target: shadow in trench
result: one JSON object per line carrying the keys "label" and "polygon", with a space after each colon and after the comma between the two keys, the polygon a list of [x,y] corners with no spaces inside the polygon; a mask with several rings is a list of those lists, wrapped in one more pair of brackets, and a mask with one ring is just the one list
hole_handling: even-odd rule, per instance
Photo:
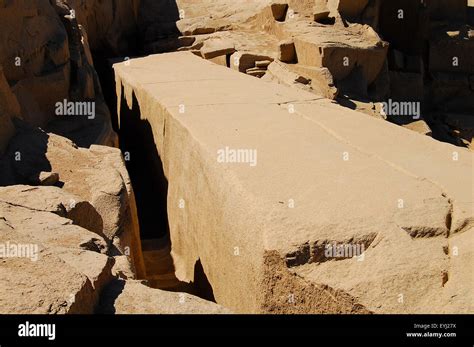
{"label": "shadow in trench", "polygon": [[106,286],[102,292],[98,303],[97,304],[95,311],[96,314],[116,314],[115,307],[115,303],[117,299],[123,291],[125,286],[125,281],[116,279],[112,281]]}
{"label": "shadow in trench", "polygon": [[188,283],[179,281],[175,275],[175,269],[171,255],[171,243],[169,235],[169,229],[167,211],[168,182],[163,170],[163,164],[156,147],[152,128],[148,120],[141,119],[140,106],[134,93],[132,97],[132,106],[130,110],[124,96],[123,85],[120,115],[119,141],[121,149],[126,159],[126,163],[136,198],[143,254],[146,270],[147,279],[151,287],[174,291],[181,291],[196,295],[208,300],[215,301],[212,288],[204,272],[200,259],[196,262],[194,270],[194,282]]}
{"label": "shadow in trench", "polygon": [[179,281],[176,277],[173,261],[170,253],[171,249],[167,211],[167,204],[168,182],[164,174],[162,161],[155,145],[152,127],[148,121],[141,119],[140,107],[137,98],[133,95],[132,106],[130,110],[124,98],[123,86],[120,114],[120,120],[118,115],[114,72],[112,68],[113,63],[123,61],[125,56],[132,57],[143,56],[146,45],[158,41],[174,40],[181,35],[175,23],[181,18],[176,0],[142,0],[140,4],[134,37],[126,37],[127,44],[121,45],[130,49],[119,53],[123,57],[117,57],[116,53],[110,54],[110,50],[105,49],[93,51],[94,64],[99,76],[105,98],[110,110],[113,129],[119,134],[119,146],[126,159],[126,165],[130,176],[136,199],[142,247],[146,270],[146,276],[149,286],[171,291],[181,291],[200,296],[213,300],[214,296],[211,287],[200,262],[196,263],[194,282],[188,283]]}
{"label": "shadow in trench", "polygon": [[194,282],[193,282],[195,290],[196,295],[206,300],[216,302],[213,291],[213,289],[205,273],[200,258],[195,264],[194,269]]}
{"label": "shadow in trench", "polygon": [[162,39],[180,36],[180,31],[178,30],[176,22],[181,18],[176,0],[162,0],[158,1],[154,0],[141,0],[138,15],[138,25],[139,41],[142,49],[149,43]]}
{"label": "shadow in trench", "polygon": [[164,174],[162,162],[156,147],[152,128],[148,120],[141,119],[141,109],[135,94],[132,95],[132,108],[130,109],[124,96],[124,91],[122,86],[119,127],[118,131],[119,137],[119,145],[125,158],[127,167],[135,194],[140,230],[140,236],[146,272],[146,277],[151,287],[170,290],[183,286],[175,276],[173,260],[170,253],[171,247],[167,214],[167,204],[168,182]]}
{"label": "shadow in trench", "polygon": [[145,46],[152,42],[168,38],[178,38],[181,34],[176,23],[180,18],[179,10],[176,0],[141,0],[139,6],[136,20],[132,28],[124,28],[124,32],[119,33],[120,49],[117,51],[108,47],[106,39],[99,47],[93,47],[92,52],[94,63],[94,67],[97,72],[105,99],[110,111],[112,124],[115,131],[118,131],[118,126],[117,111],[116,107],[117,103],[115,91],[115,78],[112,66],[114,63],[123,61],[125,57],[138,57],[146,55]]}
{"label": "shadow in trench", "polygon": [[146,120],[140,119],[140,108],[135,95],[133,95],[133,102],[131,111],[128,107],[125,99],[121,100],[119,139],[120,148],[124,154],[128,171],[131,178],[133,188],[136,196],[141,239],[158,239],[166,236],[168,232],[167,203],[168,182],[164,174],[162,163],[161,159],[155,145],[153,133],[150,123]]}

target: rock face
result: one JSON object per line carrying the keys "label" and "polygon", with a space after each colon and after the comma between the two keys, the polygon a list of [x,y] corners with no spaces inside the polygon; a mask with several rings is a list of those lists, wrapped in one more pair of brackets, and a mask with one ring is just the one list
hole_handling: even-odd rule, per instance
{"label": "rock face", "polygon": [[102,253],[107,247],[105,241],[98,235],[75,224],[90,215],[89,210],[93,208],[86,202],[78,201],[78,205],[72,209],[64,202],[75,198],[58,188],[42,187],[13,186],[6,188],[0,188],[0,230],[2,258],[0,270],[2,284],[0,292],[0,313],[92,313],[98,301],[98,296],[104,285],[112,279],[111,270],[113,259]]}
{"label": "rock face", "polygon": [[[356,1],[334,0],[308,0],[276,2],[268,1],[248,1],[244,4],[225,5],[226,0],[200,2],[199,7],[191,0],[179,0],[175,12],[180,14],[174,26],[170,24],[156,23],[152,26],[173,27],[171,31],[161,30],[153,43],[152,35],[146,36],[149,43],[145,50],[147,54],[178,50],[189,50],[202,57],[202,45],[207,39],[224,40],[237,51],[234,55],[235,63],[226,54],[210,59],[221,66],[237,66],[240,71],[262,79],[268,71],[263,69],[255,69],[254,61],[246,59],[257,55],[264,56],[294,65],[293,71],[308,79],[317,81],[311,92],[336,100],[343,105],[415,130],[421,119],[405,116],[386,117],[372,111],[366,112],[372,103],[393,100],[400,102],[416,102],[421,104],[422,111],[421,120],[427,130],[422,132],[439,140],[467,147],[471,147],[472,139],[469,123],[460,123],[455,128],[444,121],[446,112],[462,115],[471,112],[473,105],[469,78],[471,71],[469,57],[471,29],[468,25],[468,9],[466,0],[457,0],[451,4],[435,0],[421,3],[408,0],[361,0]],[[292,45],[281,45],[281,42],[294,43],[295,50]],[[243,65],[237,59],[245,56]],[[459,62],[453,65],[453,59]]]}
{"label": "rock face", "polygon": [[17,97],[22,107],[23,117],[31,124],[37,126],[44,126],[54,116],[54,105],[57,100],[67,98],[71,74],[68,47],[67,33],[54,9],[48,1],[34,0],[36,1],[13,1],[4,3],[0,10],[0,20],[2,30],[0,36],[0,51],[2,52],[0,64],[3,68],[4,75],[10,84],[14,84],[13,91]]}
{"label": "rock face", "polygon": [[474,130],[473,4],[465,0],[289,0],[285,1],[173,0],[0,0],[0,313],[163,313],[386,313],[473,313],[472,245],[474,225],[472,150]]}
{"label": "rock face", "polygon": [[[111,0],[100,3],[94,1],[87,5],[83,3],[80,7],[77,1],[25,1],[6,2],[0,9],[0,65],[10,90],[15,96],[21,108],[22,119],[30,125],[49,128],[56,133],[70,138],[82,146],[89,146],[93,144],[116,145],[116,139],[110,123],[110,115],[103,99],[99,81],[93,65],[89,42],[89,38],[93,49],[100,42],[107,42],[109,50],[121,51],[118,46],[120,35],[129,31],[127,25],[120,21],[121,16],[131,20],[126,4],[136,7],[135,3],[124,1],[113,12]],[[58,114],[57,103],[64,100],[75,102],[88,102],[96,104],[94,118],[84,118],[79,113],[67,116]],[[87,27],[91,28],[90,36],[85,32]],[[103,29],[98,32],[94,31],[98,25]],[[80,136],[76,135],[80,129],[84,130]],[[105,26],[107,20],[115,21]],[[100,15],[104,13],[109,13],[105,18]],[[8,88],[2,85],[2,91]],[[117,28],[123,25],[122,30]]]}
{"label": "rock face", "polygon": [[[346,109],[306,92],[276,84],[272,85],[202,60],[189,52],[151,56],[115,66],[120,105],[117,109],[131,108],[152,125],[156,144],[168,182],[168,211],[173,257],[178,279],[193,282],[196,262],[201,263],[217,302],[237,312],[380,313],[472,312],[472,297],[460,293],[473,292],[471,279],[450,284],[451,276],[461,276],[473,252],[458,241],[460,237],[472,237],[473,207],[472,195],[466,188],[472,184],[472,153]],[[351,247],[351,254],[336,247]],[[182,68],[173,71],[175,63]],[[270,125],[272,131],[262,131]]]}
{"label": "rock face", "polygon": [[[128,255],[127,261],[139,278],[144,276],[144,266],[141,252],[133,193],[121,156],[115,149],[93,145],[90,150],[78,148],[68,140],[52,134],[48,135],[38,130],[22,130],[11,141],[9,149],[2,162],[2,179],[8,178],[14,182],[37,176],[38,171],[47,166],[56,171],[61,180],[62,188],[19,185],[12,185],[0,189],[0,220],[2,220],[2,247],[8,244],[23,245],[37,249],[37,260],[16,256],[3,258],[2,273],[2,287],[5,291],[0,296],[2,313],[93,313],[103,287],[112,280],[111,268],[114,263],[114,256]],[[31,288],[21,286],[27,277],[32,284]],[[11,292],[18,292],[18,298],[14,300],[9,296]],[[20,300],[27,300],[29,304],[23,304]],[[16,162],[14,152],[19,155]]]}
{"label": "rock face", "polygon": [[[79,217],[86,228],[104,237],[108,244],[115,252],[122,253],[127,252],[135,263],[139,274],[143,274],[143,263],[140,246],[138,225],[133,190],[120,151],[113,148],[93,145],[90,149],[79,148],[69,140],[53,134],[47,134],[40,130],[23,128],[17,134],[10,142],[8,151],[0,162],[3,173],[1,178],[3,186],[20,183],[34,184],[41,173],[53,171],[60,177],[63,191],[76,195],[80,199],[70,198],[63,201],[65,210],[73,209],[82,201],[90,202],[90,207],[87,213]],[[26,196],[20,195],[16,197],[26,201],[32,197],[34,193],[29,192]]]}
{"label": "rock face", "polygon": [[4,152],[10,139],[11,139],[15,132],[13,121],[12,122],[13,117],[20,117],[20,107],[16,98],[10,89],[3,73],[1,66],[0,67],[0,154],[1,156]]}
{"label": "rock face", "polygon": [[[62,189],[55,187],[10,186],[0,189],[0,249],[1,265],[0,313],[37,314],[90,314],[96,312],[100,302],[114,313],[228,313],[229,311],[217,305],[187,294],[170,293],[151,288],[132,280],[135,276],[135,270],[130,267],[130,261],[124,256],[114,256],[106,240],[96,233],[93,218],[96,217],[96,222],[101,222],[101,218],[90,203],[68,193]],[[118,297],[113,295],[118,283],[126,287]],[[126,283],[116,277],[130,279]],[[112,297],[114,302],[108,302]]]}
{"label": "rock face", "polygon": [[91,1],[69,0],[56,0],[56,2],[65,3],[71,8],[75,10],[78,23],[83,25],[88,35],[90,47],[93,51],[100,51],[115,56],[129,52],[133,47],[129,46],[135,44],[133,39],[137,33],[138,27],[138,19],[140,7],[142,1],[138,0],[112,1]]}

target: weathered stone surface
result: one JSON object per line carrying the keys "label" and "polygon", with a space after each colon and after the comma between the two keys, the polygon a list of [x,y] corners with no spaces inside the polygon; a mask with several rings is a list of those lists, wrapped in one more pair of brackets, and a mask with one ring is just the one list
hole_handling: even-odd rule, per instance
{"label": "weathered stone surface", "polygon": [[[473,199],[468,188],[472,185],[472,152],[435,141],[421,134],[472,149],[474,129],[469,111],[474,110],[472,51],[474,32],[467,24],[467,1],[411,0],[245,0],[107,1],[81,0],[0,1],[0,186],[0,193],[0,247],[12,242],[39,246],[38,261],[6,255],[0,259],[0,312],[5,313],[92,313],[102,293],[106,293],[99,312],[136,313],[220,313],[228,310],[181,292],[198,293],[240,312],[291,313],[473,313],[472,270]],[[134,194],[120,151],[95,144],[119,147],[92,57],[97,57],[101,74],[103,59],[122,61],[137,54],[162,53],[175,50],[189,53],[139,59],[116,67],[119,109],[140,107],[140,120],[150,132],[148,150],[158,147],[151,171],[164,170],[172,249],[168,238],[140,240]],[[423,119],[416,120],[383,116],[380,102],[388,99],[422,102]],[[95,117],[56,115],[55,103],[64,100],[94,102]],[[363,256],[328,254],[326,246],[357,246]],[[334,103],[368,114],[370,118],[338,106]],[[147,278],[149,286],[129,280]],[[167,230],[168,224],[159,222],[159,229]],[[386,124],[384,118],[402,126]],[[403,21],[395,14],[403,10]],[[118,127],[128,126],[121,118]],[[166,293],[149,287],[172,290]]]}
{"label": "weathered stone surface", "polygon": [[414,131],[423,135],[430,136],[432,135],[432,131],[426,122],[427,121],[421,120],[416,120],[416,121],[406,124],[403,125],[403,127]]}
{"label": "weathered stone surface", "polygon": [[299,64],[292,64],[286,66],[293,71],[302,75],[307,79],[311,81],[311,87],[315,93],[323,96],[329,99],[335,99],[338,94],[338,89],[336,88],[334,80],[328,68],[324,68],[306,66]]}
{"label": "weathered stone surface", "polygon": [[[264,30],[268,36],[276,38],[282,42],[293,42],[295,49],[288,50],[289,54],[282,56],[280,46],[277,42],[276,45],[279,49],[280,60],[289,63],[297,63],[306,68],[327,68],[338,88],[346,92],[354,92],[343,88],[355,89],[356,94],[363,97],[368,95],[370,86],[371,92],[377,88],[373,85],[384,76],[388,78],[388,73],[385,69],[388,46],[370,26],[357,24],[345,24],[335,13],[330,19],[326,15],[326,1],[320,1],[311,5],[307,2],[299,4],[294,3],[290,6],[296,6],[298,13],[290,20],[280,23],[276,23],[269,14],[269,7],[265,8],[250,20],[249,24],[253,30]],[[306,18],[314,15],[313,5],[316,8],[322,8],[323,17],[320,24]],[[334,86],[328,85],[320,85],[318,89],[325,95],[327,90]],[[360,6],[360,12],[364,9],[367,1],[354,6]],[[339,2],[332,2],[336,14]],[[377,100],[383,92],[378,91]],[[283,48],[292,46],[283,44]],[[353,83],[357,80],[363,83]]]}
{"label": "weathered stone surface", "polygon": [[276,80],[285,85],[295,87],[302,88],[308,90],[310,89],[308,85],[310,82],[310,80],[298,74],[291,71],[288,66],[278,61],[275,61],[268,66],[268,72],[271,77]]}
{"label": "weathered stone surface", "polygon": [[387,50],[388,46],[382,42],[376,33],[368,26],[353,25],[347,28],[326,27],[326,26],[310,28],[306,28],[300,24],[288,30],[296,35],[298,33],[295,39],[295,45],[299,63],[309,66],[324,67],[329,69],[335,80],[342,80],[348,76],[357,67],[362,67],[363,75],[369,85],[373,82],[381,71],[386,58]]}
{"label": "weathered stone surface", "polygon": [[[269,5],[273,0],[250,0],[246,1],[246,6],[242,6],[242,2],[230,2],[227,0],[221,0],[198,2],[191,0],[177,0],[177,4],[180,10],[184,10],[182,14],[184,18],[179,19],[174,25],[175,29],[177,28],[179,33],[183,35],[200,35],[213,33],[228,30],[234,27],[236,24],[244,22]],[[176,9],[176,14],[179,18],[178,10]]]}
{"label": "weathered stone surface", "polygon": [[[68,199],[68,194],[62,195],[62,191],[47,187],[38,188],[43,194],[29,201],[24,201],[22,196],[11,196],[15,189],[21,189],[18,193],[26,193],[25,187],[2,188],[0,207],[0,244],[3,250],[14,246],[25,251],[14,254],[2,252],[0,272],[2,285],[0,291],[0,312],[8,313],[92,313],[98,301],[99,294],[105,284],[111,280],[110,268],[112,264],[108,257],[98,252],[105,250],[106,245],[103,239],[96,234],[73,224],[71,220],[59,216],[58,208],[64,208],[63,204],[59,205],[54,201]],[[36,186],[29,189],[35,190]]]}
{"label": "weathered stone surface", "polygon": [[[470,235],[473,221],[473,199],[466,187],[472,184],[472,153],[346,109],[306,92],[275,84],[270,88],[266,83],[203,61],[189,53],[175,53],[136,59],[131,65],[115,64],[117,84],[125,89],[118,99],[121,105],[131,105],[134,94],[142,111],[141,118],[149,120],[157,137],[155,141],[168,182],[168,213],[176,274],[181,281],[193,281],[195,264],[200,262],[211,285],[217,302],[238,312],[397,312],[412,313],[473,311],[466,292],[473,292],[470,280],[458,281],[447,290],[445,278],[454,260],[444,251],[455,235]],[[258,161],[236,163],[219,161],[219,150],[226,148],[257,149]],[[325,246],[335,243],[364,246],[363,257],[332,257],[325,254]],[[179,113],[179,104],[186,104],[186,116]],[[186,202],[186,209],[179,208],[180,198]],[[397,300],[399,293],[405,294],[403,304]],[[172,70],[173,64],[179,64],[180,70]],[[458,160],[453,160],[453,152],[458,152]],[[273,131],[260,131],[269,125]],[[294,300],[287,302],[292,293]]]}
{"label": "weathered stone surface", "polygon": [[[112,3],[107,1],[92,6],[72,0],[68,2],[61,0],[51,2],[38,0],[30,1],[21,0],[7,3],[0,10],[0,63],[3,67],[5,76],[21,107],[21,115],[25,122],[33,126],[45,127],[53,120],[60,122],[51,128],[61,135],[69,136],[82,146],[87,147],[94,143],[113,145],[115,135],[111,128],[109,112],[102,98],[100,84],[93,66],[88,35],[80,23],[88,23],[84,26],[91,28],[93,45],[107,42],[106,34],[93,32],[97,26],[104,25],[108,18],[115,21],[115,25],[126,25],[120,20],[119,11],[122,17],[133,18],[124,10],[131,1],[125,1],[114,7],[117,13],[112,10]],[[76,116],[58,117],[56,104],[64,100],[97,102],[96,115],[93,121],[84,122]],[[110,32],[117,39],[127,28],[119,30],[116,26]],[[103,10],[108,13],[98,20]],[[82,135],[78,135],[78,129],[82,129]],[[117,42],[110,44],[109,51],[115,43],[120,44]],[[6,131],[12,127],[6,125]]]}
{"label": "weathered stone surface", "polygon": [[[2,264],[0,268],[1,279],[0,296],[0,313],[5,314],[29,314],[92,313],[94,309],[92,285],[86,276],[77,272],[70,266],[50,252],[43,251],[41,255],[41,261],[36,262],[23,258],[9,258],[1,260]],[[2,231],[2,242],[21,242],[26,243],[31,241],[23,238],[16,237],[14,233],[8,234]]]}
{"label": "weathered stone surface", "polygon": [[54,249],[56,255],[67,264],[68,264],[78,272],[87,276],[94,290],[93,294],[90,298],[95,305],[99,304],[99,299],[105,288],[114,278],[111,271],[114,263],[114,258],[98,253],[82,250],[58,249]]}
{"label": "weathered stone surface", "polygon": [[[56,194],[59,188],[37,188],[30,190],[25,190],[24,194],[19,194],[25,203],[32,204],[36,200],[28,201],[36,195],[41,202],[48,198],[56,209],[65,209],[64,213],[71,213],[78,224],[94,231],[105,238],[110,245],[114,245],[119,253],[129,252],[139,277],[143,277],[144,271],[140,248],[138,224],[134,195],[131,184],[121,153],[118,149],[101,146],[93,146],[89,149],[79,148],[69,140],[53,134],[48,134],[43,131],[22,127],[10,143],[9,150],[0,162],[1,166],[5,168],[0,179],[1,184],[36,183],[41,172],[55,172],[59,174],[62,184],[62,190],[73,195],[61,200],[56,196],[53,200],[49,193],[43,197],[41,192],[46,191]],[[19,160],[15,160],[20,154]],[[13,188],[4,188],[8,190]]]}
{"label": "weathered stone surface", "polygon": [[123,281],[118,280],[109,286],[104,294],[99,311],[100,313],[131,314],[228,314],[232,312],[219,305],[204,300],[186,293],[169,292],[148,287],[140,282],[131,280]]}
{"label": "weathered stone surface", "polygon": [[[67,3],[69,7],[75,10],[77,21],[83,25],[88,34],[91,47],[95,51],[99,50],[116,55],[122,54],[130,50],[130,45],[135,45],[131,39],[136,33],[138,29],[139,8],[142,2],[150,4],[150,1],[130,0],[120,1],[116,2],[112,1],[102,1],[98,2],[94,1],[66,0],[61,1]],[[149,8],[148,15],[156,14],[156,10]],[[140,19],[144,21],[143,15]]]}
{"label": "weathered stone surface", "polygon": [[54,103],[63,97],[67,97],[67,93],[69,86],[69,55],[67,41],[67,34],[59,18],[50,3],[46,1],[34,0],[33,2],[23,0],[11,2],[0,9],[0,49],[2,53],[0,57],[6,79],[10,81],[16,81],[15,92],[23,109],[26,105],[20,101],[30,95],[36,100],[43,115],[43,119],[37,116],[28,119],[36,124],[43,126],[54,116]]}
{"label": "weathered stone surface", "polygon": [[132,266],[127,256],[123,255],[119,256],[115,256],[114,259],[114,264],[111,270],[112,274],[114,277],[126,280],[127,279],[136,279],[136,275]]}
{"label": "weathered stone surface", "polygon": [[246,72],[247,69],[255,67],[256,61],[267,60],[273,61],[274,59],[272,57],[260,55],[258,54],[246,52],[242,53],[243,52],[237,52],[232,54],[230,58],[230,62],[231,68],[237,70],[241,72]]}
{"label": "weathered stone surface", "polygon": [[235,47],[232,42],[220,39],[210,39],[205,41],[203,46],[201,49],[202,56],[206,59],[211,59],[219,56],[233,54],[235,51]]}
{"label": "weathered stone surface", "polygon": [[103,222],[101,217],[90,203],[75,195],[69,193],[56,187],[36,187],[21,185],[16,185],[0,188],[0,201],[15,206],[19,206],[36,211],[41,211],[53,213],[59,216],[70,219],[74,224],[80,226],[101,236],[103,228]]}
{"label": "weathered stone surface", "polygon": [[222,66],[227,67],[227,56],[225,55],[224,55],[213,58],[212,58],[208,60],[214,63]]}
{"label": "weathered stone surface", "polygon": [[105,251],[107,246],[103,239],[99,235],[75,225],[71,220],[61,217],[53,213],[45,211],[38,211],[10,203],[1,202],[1,210],[2,218],[14,229],[16,233],[22,234],[31,241],[35,240],[49,247],[65,247],[73,249],[81,249],[99,252]]}

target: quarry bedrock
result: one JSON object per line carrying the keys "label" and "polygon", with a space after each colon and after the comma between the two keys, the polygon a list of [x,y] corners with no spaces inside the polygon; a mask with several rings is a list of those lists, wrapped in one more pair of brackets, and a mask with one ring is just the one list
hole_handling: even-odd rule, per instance
{"label": "quarry bedrock", "polygon": [[[211,285],[217,302],[237,312],[320,312],[355,312],[360,309],[370,312],[453,312],[458,309],[471,310],[463,299],[453,299],[450,293],[465,289],[443,286],[442,269],[462,278],[462,266],[443,251],[454,240],[472,234],[472,195],[465,188],[472,184],[472,153],[346,109],[310,93],[276,84],[270,84],[203,60],[190,53],[183,52],[149,56],[114,65],[118,98],[118,109],[136,107],[142,120],[150,123],[168,183],[168,213],[173,258],[178,278],[184,281],[193,281],[195,263],[200,260]],[[310,252],[323,242],[352,243],[365,244],[364,262],[353,258],[316,264]],[[258,150],[258,163],[255,167],[218,162],[216,152],[227,146],[231,148],[254,148]],[[410,302],[410,309],[387,299],[387,295],[396,297],[399,292],[406,292]],[[281,300],[292,292],[301,292],[303,297],[295,308]],[[294,254],[305,254],[304,248],[309,250],[289,271],[284,260]],[[294,199],[296,208],[290,208],[279,202]],[[294,114],[288,111],[288,103],[294,104]],[[452,160],[453,151],[458,151],[459,160]],[[185,200],[185,208],[179,208],[179,200]],[[405,208],[396,207],[401,198]],[[306,298],[303,288],[312,295]],[[331,299],[328,290],[338,299]],[[418,280],[416,287],[408,284]]]}

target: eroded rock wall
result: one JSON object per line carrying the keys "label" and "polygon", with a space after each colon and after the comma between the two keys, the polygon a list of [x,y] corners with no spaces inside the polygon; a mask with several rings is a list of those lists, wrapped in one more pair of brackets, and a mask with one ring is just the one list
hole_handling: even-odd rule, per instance
{"label": "eroded rock wall", "polygon": [[[120,34],[130,31],[124,20],[135,22],[137,2],[122,1],[116,8],[112,1],[72,2],[42,1],[8,1],[0,3],[0,177],[1,193],[2,244],[26,244],[39,248],[36,261],[16,257],[3,259],[2,274],[1,312],[9,313],[92,313],[97,305],[101,290],[112,278],[111,269],[116,256],[125,255],[135,277],[141,278],[145,276],[139,236],[139,228],[133,191],[120,150],[97,145],[116,145],[116,136],[111,127],[110,116],[93,63],[86,27],[90,27],[93,48],[107,43],[106,49],[121,49],[117,45],[125,42]],[[63,117],[57,113],[57,103],[64,101],[94,103],[96,113],[93,118],[77,114]],[[27,276],[32,284],[30,289],[18,288]],[[98,25],[104,12],[111,23],[106,26]],[[90,17],[94,17],[97,25],[105,30],[97,33]],[[14,291],[19,296],[9,300],[8,295]],[[131,13],[127,4],[135,9]]]}

